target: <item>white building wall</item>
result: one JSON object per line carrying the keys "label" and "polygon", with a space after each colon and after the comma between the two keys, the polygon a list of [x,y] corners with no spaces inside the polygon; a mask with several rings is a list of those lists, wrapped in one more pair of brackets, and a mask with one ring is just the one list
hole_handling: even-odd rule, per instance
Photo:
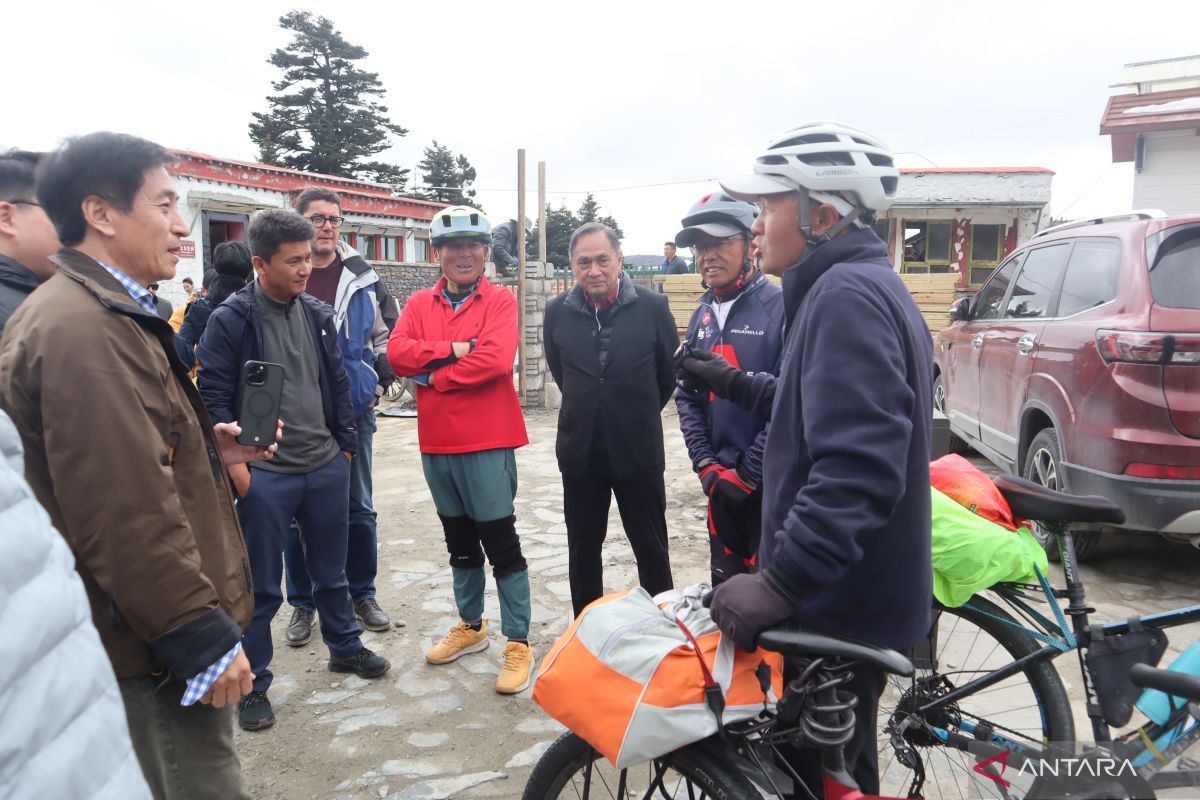
{"label": "white building wall", "polygon": [[1156,208],[1172,214],[1200,212],[1200,135],[1195,131],[1169,131],[1145,134],[1143,167],[1134,177],[1133,208],[1138,209]]}

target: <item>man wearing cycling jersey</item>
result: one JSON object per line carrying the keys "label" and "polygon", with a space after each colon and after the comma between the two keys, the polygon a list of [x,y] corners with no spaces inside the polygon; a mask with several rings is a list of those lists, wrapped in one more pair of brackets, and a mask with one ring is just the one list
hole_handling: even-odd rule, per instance
{"label": "man wearing cycling jersey", "polygon": [[[707,289],[691,318],[685,339],[688,347],[722,354],[734,366],[752,372],[775,373],[782,348],[783,292],[750,262],[750,228],[758,214],[757,207],[717,191],[701,198],[681,221],[684,227],[674,239],[679,246],[694,248],[697,266]],[[694,469],[707,496],[711,578],[715,586],[735,574],[753,571],[760,537],[762,501],[762,455],[767,423],[736,404],[713,395],[706,387],[688,387],[675,394],[681,429]]]}
{"label": "man wearing cycling jersey", "polygon": [[[756,161],[754,175],[721,183],[734,198],[760,201],[760,214],[753,226],[764,272],[783,275],[786,339],[778,378],[742,372],[712,353],[692,353],[680,359],[680,370],[703,380],[713,391],[771,418],[763,458],[763,520],[759,573],[732,577],[716,589],[712,599],[713,618],[725,633],[749,650],[763,629],[790,618],[826,632],[900,650],[912,646],[929,630],[931,586],[929,460],[932,399],[932,339],[913,299],[887,259],[886,248],[870,227],[876,213],[891,207],[899,178],[889,149],[869,134],[841,123],[815,122],[799,126],[774,139]],[[847,762],[863,793],[878,792],[875,714],[885,677],[878,669],[859,663],[849,688],[859,696],[855,734],[846,747]],[[820,786],[819,771],[807,757],[800,768]]]}

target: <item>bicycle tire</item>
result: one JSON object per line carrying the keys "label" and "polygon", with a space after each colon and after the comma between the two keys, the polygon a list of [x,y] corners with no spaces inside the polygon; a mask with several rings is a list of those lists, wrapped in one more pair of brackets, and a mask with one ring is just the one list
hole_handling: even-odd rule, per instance
{"label": "bicycle tire", "polygon": [[[721,800],[761,800],[762,796],[753,786],[716,748],[708,746],[707,740],[680,749],[652,762],[625,771],[630,784],[627,789],[636,793],[624,795],[621,799],[637,797],[670,798],[717,798]],[[584,740],[572,733],[566,733],[556,740],[537,762],[524,789],[521,800],[609,800],[616,797],[618,772]],[[668,778],[661,787],[648,794],[653,765],[665,765],[679,777],[677,783]],[[589,763],[593,764],[590,789],[584,793],[581,774]]]}
{"label": "bicycle tire", "polygon": [[[967,607],[949,608],[936,604],[938,640],[937,669],[919,668],[913,679],[891,678],[880,702],[879,718],[881,795],[906,796],[915,772],[900,762],[900,749],[893,742],[887,725],[904,720],[903,702],[935,696],[917,689],[917,680],[945,677],[951,685],[961,685],[973,678],[1042,648],[1040,642],[1018,628],[1012,615],[981,595],[976,595]],[[1051,661],[1040,661],[998,684],[973,693],[953,704],[952,714],[931,712],[921,721],[973,737],[964,724],[955,729],[955,715],[971,724],[985,723],[1007,733],[1020,733],[1032,742],[1074,743],[1075,735],[1074,721],[1068,693]],[[932,766],[942,772],[937,791],[926,787],[924,796],[984,796],[999,796],[998,784],[972,769],[978,761],[961,750],[945,746],[912,732],[903,739],[922,760],[927,785],[931,780]],[[984,699],[984,695],[1020,691],[1022,679],[1031,691],[1038,716],[1026,707],[1015,707],[1009,711],[986,711],[988,705],[999,706],[1001,698]],[[965,636],[973,651],[983,633],[995,643],[992,650],[979,670],[972,670],[961,652],[962,644],[951,645],[948,639]],[[890,706],[887,702],[896,688],[908,683],[911,694],[902,695],[899,703]],[[1019,797],[1032,786],[1020,790],[1015,782],[1003,792],[1005,797]],[[1024,727],[1011,712],[1019,712]],[[948,779],[953,787],[943,785]]]}

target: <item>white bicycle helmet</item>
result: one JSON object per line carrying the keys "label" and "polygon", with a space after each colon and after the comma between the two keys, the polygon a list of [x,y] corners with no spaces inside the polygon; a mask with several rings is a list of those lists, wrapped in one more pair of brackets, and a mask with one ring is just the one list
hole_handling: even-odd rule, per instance
{"label": "white bicycle helmet", "polygon": [[887,210],[894,203],[899,176],[891,150],[871,134],[849,125],[832,121],[815,121],[802,124],[775,138],[755,160],[754,175],[720,182],[726,191],[740,200],[753,201],[760,196],[798,190],[836,194],[867,211],[878,212]]}
{"label": "white bicycle helmet", "polygon": [[491,245],[491,227],[487,218],[477,209],[466,206],[454,206],[439,210],[430,223],[430,238],[432,246],[437,247],[449,239],[477,239]]}

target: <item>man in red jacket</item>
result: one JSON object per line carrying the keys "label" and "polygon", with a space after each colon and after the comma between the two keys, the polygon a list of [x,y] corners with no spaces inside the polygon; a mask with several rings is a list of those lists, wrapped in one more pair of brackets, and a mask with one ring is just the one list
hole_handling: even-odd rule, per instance
{"label": "man in red jacket", "polygon": [[445,664],[488,647],[487,621],[484,617],[484,554],[492,566],[499,596],[503,634],[508,640],[495,690],[512,695],[528,687],[534,657],[528,643],[530,591],[527,569],[516,530],[513,501],[518,483],[514,449],[529,443],[523,418],[511,377],[518,340],[517,303],[505,287],[490,284],[483,273],[491,241],[491,225],[479,210],[462,205],[441,210],[431,223],[431,239],[443,276],[433,288],[412,294],[389,340],[388,358],[397,375],[411,377],[417,383],[418,431],[424,473],[443,527],[452,569],[454,593],[461,620],[425,657],[430,664]]}

